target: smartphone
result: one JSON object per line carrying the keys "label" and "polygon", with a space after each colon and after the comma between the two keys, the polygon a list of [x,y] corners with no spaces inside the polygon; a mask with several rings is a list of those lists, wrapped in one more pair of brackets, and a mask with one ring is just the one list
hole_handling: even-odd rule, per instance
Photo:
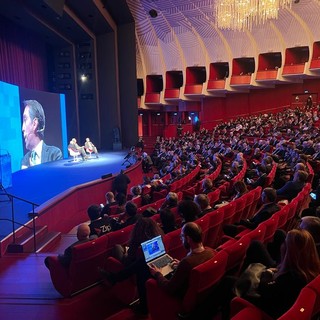
{"label": "smartphone", "polygon": [[312,192],[311,191],[310,195],[313,200],[316,200],[316,193]]}

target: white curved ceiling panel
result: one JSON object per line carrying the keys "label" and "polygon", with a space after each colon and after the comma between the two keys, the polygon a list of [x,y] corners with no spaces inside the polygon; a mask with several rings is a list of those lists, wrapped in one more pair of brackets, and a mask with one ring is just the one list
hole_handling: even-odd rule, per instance
{"label": "white curved ceiling panel", "polygon": [[256,27],[251,31],[252,35],[253,36],[257,46],[258,53],[276,52],[280,52],[284,49],[282,46],[282,42],[281,35],[277,34],[277,32],[272,28],[270,23],[265,23],[264,25],[257,27]]}
{"label": "white curved ceiling panel", "polygon": [[227,40],[228,44],[230,47],[234,58],[245,57],[250,57],[255,56],[255,51],[250,40],[250,39],[246,33],[247,32],[236,32],[228,30],[226,30],[222,32],[222,33]]}
{"label": "white curved ceiling panel", "polygon": [[[160,73],[164,75],[167,70],[185,70],[185,66],[206,65],[211,62],[226,61],[231,64],[233,58],[244,57],[257,57],[258,53],[275,52],[280,52],[284,55],[286,48],[297,46],[309,46],[311,52],[313,41],[320,41],[320,0],[292,0],[292,9],[280,9],[278,19],[270,21],[263,25],[255,25],[251,31],[242,32],[226,30],[220,30],[215,27],[214,0],[127,0],[128,4],[136,23],[137,48],[138,52],[137,59],[137,68],[140,78],[143,71],[146,75],[152,73]],[[150,10],[155,10],[157,17],[151,17]]]}
{"label": "white curved ceiling panel", "polygon": [[161,43],[161,44],[163,55],[166,71],[175,70],[183,70],[185,69],[184,62],[176,45],[174,42],[163,42],[165,43]]}
{"label": "white curved ceiling panel", "polygon": [[285,46],[288,48],[296,46],[307,45],[309,40],[308,41],[308,36],[306,32],[302,26],[296,18],[294,14],[291,13],[291,10],[279,10],[279,19],[274,21],[275,25],[283,36],[285,42]]}
{"label": "white curved ceiling panel", "polygon": [[202,47],[198,40],[196,36],[193,32],[186,32],[178,35],[177,36],[179,42],[184,53],[186,64],[188,66],[199,65],[203,65],[205,62],[205,55],[202,49]]}

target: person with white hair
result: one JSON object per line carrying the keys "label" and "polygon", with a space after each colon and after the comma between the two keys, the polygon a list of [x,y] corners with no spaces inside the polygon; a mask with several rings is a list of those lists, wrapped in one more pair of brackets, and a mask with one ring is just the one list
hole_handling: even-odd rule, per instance
{"label": "person with white hair", "polygon": [[143,152],[142,155],[142,168],[144,173],[148,173],[151,169],[153,165],[153,162],[150,156],[145,152]]}

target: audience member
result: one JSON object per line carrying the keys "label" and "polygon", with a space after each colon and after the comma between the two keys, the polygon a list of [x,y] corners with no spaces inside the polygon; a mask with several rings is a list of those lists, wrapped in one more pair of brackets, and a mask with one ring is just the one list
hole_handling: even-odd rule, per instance
{"label": "audience member", "polygon": [[183,218],[182,225],[188,222],[192,222],[196,220],[201,214],[201,211],[199,207],[194,201],[190,200],[183,200],[178,203],[178,210],[177,208],[178,214]]}
{"label": "audience member", "polygon": [[238,223],[233,225],[225,225],[223,228],[224,234],[234,237],[241,229],[239,229],[239,225],[244,226],[251,229],[255,229],[260,223],[268,219],[276,212],[280,210],[279,206],[276,202],[277,197],[276,196],[276,190],[272,188],[265,188],[261,195],[262,206],[255,214],[252,218],[246,220],[242,220]]}
{"label": "audience member", "polygon": [[115,177],[113,181],[112,188],[113,193],[121,193],[125,195],[126,197],[127,193],[127,190],[128,186],[130,183],[131,182],[129,178],[124,172],[122,169],[119,174]]}
{"label": "audience member", "polygon": [[277,196],[280,196],[290,201],[295,197],[297,196],[304,186],[306,181],[308,177],[308,173],[304,171],[300,170],[297,170],[294,175],[294,177],[292,181],[288,181],[284,186],[276,191]]}
{"label": "audience member", "polygon": [[209,201],[208,195],[204,194],[199,194],[197,195],[196,195],[194,200],[197,205],[198,205],[201,211],[198,217],[202,217],[203,216],[207,213],[215,209],[213,209],[210,204],[210,199]]}
{"label": "audience member", "polygon": [[174,215],[172,211],[171,211],[169,207],[162,209],[161,208],[159,212],[161,224],[160,225],[164,233],[166,234],[173,231],[177,229],[175,216]]}
{"label": "audience member", "polygon": [[123,228],[129,225],[134,224],[137,222],[138,218],[137,211],[137,207],[133,202],[129,201],[128,201],[125,206],[125,212],[121,214],[120,214],[118,218],[113,218],[111,221],[112,230],[118,230]]}
{"label": "audience member", "polygon": [[108,191],[105,196],[106,200],[106,203],[103,207],[101,211],[101,216],[108,215],[110,214],[110,208],[118,205],[117,200],[116,202],[115,197],[113,193],[114,192]]}
{"label": "audience member", "polygon": [[110,222],[110,218],[108,216],[104,217],[101,217],[101,207],[97,205],[91,205],[87,210],[88,215],[91,221],[89,225],[90,231],[90,237],[91,239],[99,237],[111,231],[112,230]]}
{"label": "audience member", "polygon": [[[58,254],[58,259],[63,266],[65,267],[69,267],[72,257],[72,248],[75,246],[89,241],[90,229],[88,225],[89,224],[83,223],[78,226],[77,231],[77,238],[78,240],[67,248],[65,250],[63,254]],[[45,261],[45,265],[49,268],[50,261],[50,257],[46,257],[44,263]]]}
{"label": "audience member", "polygon": [[184,225],[181,230],[181,240],[186,250],[188,250],[187,256],[180,261],[175,259],[172,264],[175,271],[170,279],[168,279],[162,275],[161,270],[154,265],[150,265],[151,272],[157,281],[158,285],[171,295],[179,297],[183,297],[188,289],[188,284],[191,271],[193,268],[205,262],[214,256],[214,250],[210,248],[204,248],[202,241],[202,230],[196,223],[190,222]]}

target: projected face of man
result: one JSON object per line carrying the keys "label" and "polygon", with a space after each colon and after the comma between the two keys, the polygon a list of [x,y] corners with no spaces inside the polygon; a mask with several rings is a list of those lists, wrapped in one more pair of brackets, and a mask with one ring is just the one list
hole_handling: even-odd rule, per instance
{"label": "projected face of man", "polygon": [[25,141],[25,143],[26,149],[31,150],[37,145],[40,139],[39,138],[36,133],[36,132],[38,125],[38,120],[37,118],[31,119],[30,114],[30,107],[26,106],[24,110],[23,117],[23,121],[22,130]]}

